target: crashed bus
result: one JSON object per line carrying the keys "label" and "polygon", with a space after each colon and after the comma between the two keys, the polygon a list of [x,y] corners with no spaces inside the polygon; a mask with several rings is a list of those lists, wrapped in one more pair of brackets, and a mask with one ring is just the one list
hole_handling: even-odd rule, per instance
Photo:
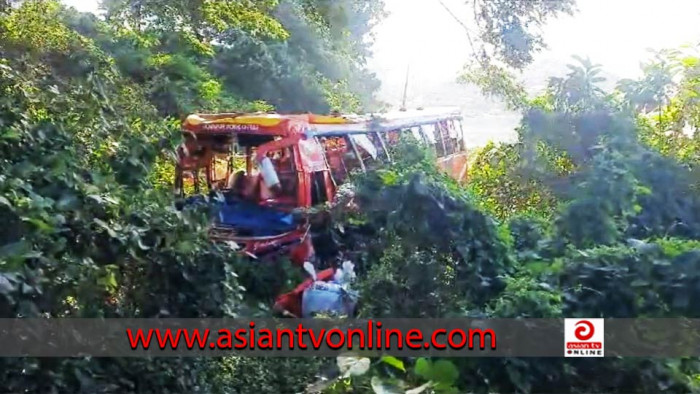
{"label": "crashed bus", "polygon": [[302,209],[333,201],[339,187],[353,170],[368,171],[393,160],[389,148],[398,142],[402,134],[407,133],[434,149],[439,167],[459,181],[464,181],[467,170],[467,160],[460,112],[453,109],[425,109],[376,115],[354,116],[331,116],[308,114],[287,115],[273,114],[194,114],[186,117],[182,128],[184,141],[178,150],[175,185],[176,193],[192,202],[202,199],[202,187],[223,197],[215,201],[210,236],[214,241],[232,241],[251,257],[260,258],[281,254],[286,255],[298,266],[315,257],[309,216],[297,213]]}

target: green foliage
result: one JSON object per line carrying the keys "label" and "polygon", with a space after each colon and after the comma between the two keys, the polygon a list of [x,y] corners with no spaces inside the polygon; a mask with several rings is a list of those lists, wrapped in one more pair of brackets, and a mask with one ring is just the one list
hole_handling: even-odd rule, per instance
{"label": "green foliage", "polygon": [[[562,294],[544,280],[540,279],[525,267],[523,274],[508,279],[505,291],[493,302],[487,313],[500,318],[557,318],[562,317]],[[546,266],[546,270],[554,267]]]}
{"label": "green foliage", "polygon": [[510,218],[507,223],[510,234],[514,244],[513,246],[516,252],[533,251],[539,249],[541,243],[551,233],[550,224],[547,218],[539,215],[532,215],[526,214]]}
{"label": "green foliage", "polygon": [[346,81],[342,81],[335,83],[325,80],[323,84],[323,89],[326,96],[326,99],[332,111],[337,111],[343,113],[359,113],[362,106],[360,101],[357,96],[351,93],[349,89]]}
{"label": "green foliage", "polygon": [[[328,112],[332,109],[355,111],[374,102],[371,93],[378,87],[378,83],[366,69],[365,54],[359,52],[361,46],[349,34],[329,34],[324,27],[311,22],[318,17],[314,8],[309,8],[309,4],[319,7],[323,2],[284,0],[275,8],[274,15],[291,35],[284,42],[261,39],[234,31],[227,32],[222,39],[228,44],[219,48],[211,64],[211,69],[221,79],[226,90],[240,93],[242,97],[249,99],[262,99],[274,105],[279,111]],[[354,23],[356,18],[374,18],[373,14],[361,16],[353,11],[355,7],[338,8],[348,24]],[[334,29],[352,29],[352,25],[339,24]],[[372,7],[381,7],[381,1],[366,2]],[[367,12],[376,12],[371,7]]]}
{"label": "green foliage", "polygon": [[472,20],[479,36],[472,37],[471,28],[463,24],[460,17],[453,15],[464,28],[469,42],[472,54],[471,60],[464,68],[463,72],[458,79],[459,83],[473,84],[480,88],[485,96],[500,97],[510,109],[521,109],[527,107],[527,93],[522,83],[516,80],[514,70],[522,70],[533,62],[534,55],[546,47],[539,28],[543,26],[547,20],[562,14],[573,14],[575,10],[575,0],[555,1],[540,1],[512,2],[505,0],[488,1],[470,0],[466,2],[468,8],[473,10]]}
{"label": "green foliage", "polygon": [[432,388],[437,392],[453,391],[454,390],[451,386],[455,383],[459,376],[459,372],[453,363],[447,360],[438,360],[434,362],[424,358],[419,358],[416,362],[414,369],[414,374],[428,381],[433,383]]}
{"label": "green foliage", "polygon": [[163,115],[181,118],[192,112],[215,111],[222,112],[270,110],[270,105],[281,111],[324,112],[336,107],[349,112],[374,102],[372,94],[379,84],[364,66],[370,41],[360,39],[367,33],[366,26],[359,28],[359,23],[374,22],[383,15],[381,1],[358,2],[334,11],[334,34],[329,34],[322,25],[309,23],[317,14],[323,2],[295,0],[271,1],[188,1],[172,5],[166,1],[104,0],[103,5],[108,20],[104,22],[89,14],[63,12],[69,27],[94,40],[99,47],[113,57],[121,72],[144,86],[150,99]]}
{"label": "green foliage", "polygon": [[562,211],[556,222],[558,236],[568,240],[578,247],[590,247],[594,245],[606,245],[618,240],[626,227],[629,219],[642,209],[636,200],[638,186],[630,167],[620,152],[612,149],[606,149],[594,157],[589,170],[582,174],[583,180],[577,185],[576,196]]}
{"label": "green foliage", "polygon": [[[0,219],[6,224],[0,232],[0,275],[3,281],[0,311],[3,317],[210,317],[267,315],[271,298],[298,283],[300,276],[283,263],[261,267],[247,263],[225,245],[212,244],[208,238],[206,215],[198,210],[176,211],[170,193],[173,167],[171,154],[178,141],[179,117],[194,111],[271,110],[261,99],[273,96],[256,86],[233,89],[226,77],[236,72],[214,67],[223,52],[246,54],[246,47],[231,48],[230,32],[268,47],[300,54],[321,40],[313,30],[303,39],[292,37],[273,14],[280,12],[275,1],[217,2],[107,1],[108,20],[66,9],[54,1],[26,1],[14,9],[4,9],[0,17],[0,87],[3,93],[0,103],[0,179]],[[77,359],[3,359],[0,381],[4,390],[15,392],[281,392],[302,387],[315,376],[320,364],[311,360],[285,362],[244,359]],[[291,73],[305,72],[308,79],[329,75],[338,80],[362,80],[362,76],[348,76],[356,62],[335,74],[327,68],[334,61],[347,61],[345,54],[335,56],[329,39],[324,47],[334,60],[322,63],[312,58]],[[358,106],[347,83],[330,86],[328,99],[342,104]],[[261,70],[246,62],[248,73],[237,78],[273,79],[277,63]],[[279,57],[276,61],[298,67],[300,58]],[[305,90],[287,91],[285,101]],[[302,109],[318,109],[325,99],[321,94],[319,104]]]}
{"label": "green foliage", "polygon": [[[440,316],[479,316],[507,318],[605,317],[658,317],[693,316],[698,312],[691,301],[697,284],[694,264],[700,263],[697,242],[677,239],[663,240],[656,244],[630,240],[628,246],[618,244],[604,248],[594,241],[595,248],[562,250],[556,244],[557,235],[550,232],[554,226],[546,218],[525,216],[512,218],[509,223],[520,262],[505,272],[505,286],[499,288],[484,305],[462,294],[464,287],[454,283],[454,262],[436,260],[440,255],[438,248],[425,252],[416,239],[393,236],[380,236],[383,246],[365,248],[384,252],[379,261],[373,262],[361,281],[364,294],[371,293],[373,297],[362,304],[362,312],[371,317]],[[406,368],[407,361],[401,360],[406,372],[388,371],[374,364],[367,376],[357,377],[339,387],[340,382],[327,392],[363,392],[388,393],[405,392],[410,389],[455,392],[633,392],[651,390],[691,391],[697,386],[691,376],[698,370],[697,360],[623,360],[611,359],[595,363],[579,360],[495,359],[491,360],[457,359],[444,364],[449,387],[436,386],[430,366],[444,363],[419,359],[413,362],[413,368]],[[623,214],[622,206],[614,198],[620,190],[611,188],[601,212],[614,218]],[[406,225],[420,234],[420,225],[412,221]],[[382,192],[374,190],[374,200],[382,200]],[[378,215],[371,210],[369,224]],[[403,216],[397,216],[402,224],[409,220]],[[396,176],[390,185],[397,186]],[[432,240],[429,245],[441,245]],[[432,188],[430,194],[440,193]]]}
{"label": "green foliage", "polygon": [[[256,0],[179,2],[106,0],[107,20],[68,10],[51,1],[27,1],[0,14],[0,125],[0,267],[1,317],[191,317],[266,316],[273,297],[293,287],[302,277],[285,261],[250,264],[223,245],[212,244],[206,237],[206,216],[196,209],[176,211],[169,194],[179,118],[190,112],[247,110],[359,111],[371,103],[376,82],[366,69],[369,30],[383,14],[381,1]],[[612,95],[600,89],[600,68],[582,58],[565,78],[551,80],[546,93],[529,100],[506,69],[482,58],[468,80],[490,86],[493,94],[509,93],[510,106],[524,110],[517,144],[489,145],[477,153],[466,190],[436,168],[433,153],[407,140],[392,149],[393,166],[353,177],[355,210],[337,216],[341,252],[357,264],[361,317],[697,317],[700,282],[700,212],[697,137],[681,131],[698,127],[698,55],[667,52],[645,67],[643,79],[623,82]],[[698,360],[433,359],[277,360],[228,357],[223,359],[2,359],[0,384],[10,392],[299,392],[324,375],[326,393],[368,392],[678,392],[697,391]],[[543,43],[529,28],[556,14],[571,10],[571,2],[491,2],[476,3],[481,39],[508,66],[521,68]]]}
{"label": "green foliage", "polygon": [[[360,257],[369,267],[365,292],[374,296],[363,306],[376,317],[391,315],[399,309],[411,314],[400,316],[443,316],[448,308],[462,302],[481,304],[503,287],[499,277],[510,269],[511,262],[505,242],[500,236],[495,222],[472,206],[466,197],[454,194],[438,183],[416,174],[410,178],[399,174],[388,184],[383,181],[381,173],[372,173],[357,182],[356,202],[367,219],[366,226],[371,237],[366,254]],[[436,298],[423,306],[420,298],[413,302],[405,298],[396,298],[396,294],[414,294],[418,286]]]}
{"label": "green foliage", "polygon": [[213,389],[210,393],[223,394],[284,393],[298,393],[303,392],[307,385],[315,379],[317,373],[323,368],[327,368],[329,360],[312,358],[262,358],[240,357],[226,357],[213,377]]}
{"label": "green foliage", "polygon": [[102,8],[106,10],[108,19],[115,24],[125,24],[131,29],[138,31],[151,29],[168,30],[178,30],[184,32],[192,32],[196,39],[205,45],[218,38],[221,33],[232,28],[240,28],[256,36],[266,36],[283,39],[288,37],[288,33],[284,29],[279,22],[269,15],[270,10],[278,3],[274,0],[220,1],[198,0],[174,3],[161,0],[133,1],[128,0],[107,0],[102,3]]}
{"label": "green foliage", "polygon": [[574,55],[574,59],[580,64],[576,65],[567,65],[571,72],[564,78],[550,78],[548,87],[549,95],[553,100],[553,110],[560,112],[567,112],[572,113],[595,110],[599,109],[607,104],[600,98],[605,97],[605,92],[597,85],[606,79],[599,75],[602,70],[600,65],[594,64],[588,59],[584,59]]}
{"label": "green foliage", "polygon": [[670,258],[674,258],[680,255],[690,251],[700,249],[700,240],[691,240],[671,238],[663,238],[654,241],[654,243],[658,245],[666,256]]}
{"label": "green foliage", "polygon": [[392,357],[383,357],[372,365],[367,358],[363,359],[352,357],[338,357],[339,366],[346,364],[356,367],[348,370],[351,374],[346,373],[328,385],[323,392],[329,394],[364,392],[378,394],[419,394],[424,392],[441,393],[459,393],[458,389],[454,385],[459,377],[459,372],[454,363],[445,359],[433,360],[424,358],[420,358],[410,361],[410,368],[406,367],[407,363]]}
{"label": "green foliage", "polygon": [[[692,237],[697,233],[698,220],[696,216],[698,200],[692,195],[696,184],[693,168],[664,157],[646,147],[647,138],[630,110],[622,108],[616,100],[596,86],[601,81],[598,67],[579,57],[580,66],[572,66],[570,74],[565,79],[552,79],[547,93],[532,101],[532,108],[526,111],[517,144],[496,149],[491,145],[480,153],[471,171],[470,186],[481,205],[502,219],[521,213],[531,214],[535,212],[545,217],[558,205],[563,204],[557,224],[559,237],[580,247],[613,243],[623,235],[639,237],[660,236],[668,234]],[[549,197],[545,205],[548,209],[541,209],[542,195]]]}
{"label": "green foliage", "polygon": [[472,84],[481,88],[483,94],[488,97],[493,97],[501,99],[506,105],[509,110],[516,110],[522,108],[527,105],[527,93],[523,85],[517,82],[513,73],[501,66],[490,64],[482,64],[477,61],[474,61],[464,66],[462,73],[458,78],[458,82],[465,84]]}
{"label": "green foliage", "polygon": [[514,68],[522,69],[533,61],[533,55],[545,46],[540,33],[536,28],[542,26],[547,20],[560,14],[573,14],[575,1],[561,1],[557,2],[545,1],[511,2],[503,0],[484,2],[473,0],[473,6],[475,22],[479,30],[479,38],[483,43],[476,55],[481,56],[487,61],[492,57]]}
{"label": "green foliage", "polygon": [[[237,259],[231,251],[212,245],[206,238],[204,217],[196,212],[185,214],[175,211],[166,195],[150,190],[144,179],[158,153],[159,128],[164,124],[136,87],[118,75],[104,55],[80,38],[63,41],[15,40],[3,48],[6,55],[0,70],[0,86],[4,93],[0,105],[3,132],[0,141],[3,173],[1,218],[7,224],[1,235],[0,274],[12,285],[3,288],[2,317],[79,317],[232,316],[242,296],[231,264]],[[217,361],[195,359],[162,361],[105,359],[98,361],[83,359],[63,360],[3,359],[2,386],[11,391],[93,391],[108,392],[143,391],[179,392],[208,384],[201,376]],[[52,30],[67,30],[55,21],[54,4],[28,2],[7,18],[22,21],[32,20]],[[140,107],[138,112],[132,112],[134,103]],[[8,371],[24,370],[23,375]]]}
{"label": "green foliage", "polygon": [[[565,78],[552,80],[547,93],[527,102],[517,144],[489,145],[478,153],[470,173],[467,192],[435,177],[429,154],[409,144],[401,147],[403,153],[395,167],[358,180],[356,201],[365,215],[364,263],[369,268],[359,282],[364,294],[373,294],[360,308],[364,316],[479,316],[516,318],[553,317],[694,317],[699,311],[691,300],[696,297],[699,248],[699,204],[692,163],[650,142],[649,120],[641,122],[636,108],[618,94],[608,94],[599,88],[599,69],[586,59]],[[451,362],[459,374],[453,384],[457,392],[645,392],[670,391],[687,392],[697,390],[698,359],[610,359],[594,363],[587,360],[456,359]],[[487,245],[503,245],[504,260],[488,259],[498,276],[498,286],[483,288],[473,282],[460,284],[458,255],[443,252],[445,246],[467,241],[478,255],[492,252]],[[391,372],[374,365],[367,377],[355,378],[350,384],[354,392],[368,392],[367,379],[374,392],[403,392],[431,380],[427,360],[417,360],[406,373]],[[451,206],[441,198],[446,194],[463,205],[450,215],[458,222],[442,222],[432,204],[447,208]],[[483,231],[476,216],[469,216],[473,205],[495,216],[503,223]],[[465,213],[470,219],[468,227],[457,224]],[[403,213],[407,204],[412,204],[411,215]],[[436,389],[429,384],[420,390]],[[439,231],[440,240],[430,236]],[[458,233],[467,227],[475,231]],[[476,295],[464,289],[478,289]]]}
{"label": "green foliage", "polygon": [[512,144],[505,144],[497,145],[490,143],[478,151],[475,158],[470,166],[468,188],[476,197],[480,207],[502,221],[516,215],[522,215],[526,214],[548,216],[552,214],[557,202],[553,194],[539,181],[525,172],[519,169],[523,150],[522,145]]}
{"label": "green foliage", "polygon": [[559,278],[562,288],[566,288],[564,310],[567,316],[587,316],[591,317],[606,316],[623,318],[628,317],[694,317],[700,312],[690,301],[693,296],[697,280],[694,266],[699,263],[700,251],[696,249],[672,257],[665,254],[662,249],[652,244],[643,244],[632,247],[621,246],[609,247],[601,247],[589,250],[573,252],[571,256],[566,258],[564,264],[565,268]]}
{"label": "green foliage", "polygon": [[656,54],[653,60],[644,65],[644,76],[638,81],[628,80],[621,81],[618,88],[624,95],[629,104],[639,112],[638,119],[641,140],[647,145],[667,156],[673,157],[690,169],[693,192],[700,189],[700,148],[697,131],[700,124],[700,108],[698,99],[700,63],[697,46],[680,51],[662,51]]}
{"label": "green foliage", "polygon": [[[410,248],[406,250],[400,250],[398,246],[394,247],[388,246],[377,263],[372,263],[371,267],[366,274],[367,279],[358,286],[362,294],[372,294],[371,298],[363,301],[360,314],[366,318],[373,317],[436,317],[443,316],[459,308],[462,300],[453,290],[459,284],[455,275],[456,263],[443,256],[434,256],[434,252],[428,251],[420,251],[420,248]],[[398,245],[399,240],[393,240],[394,244]],[[413,298],[416,293],[423,296]]]}

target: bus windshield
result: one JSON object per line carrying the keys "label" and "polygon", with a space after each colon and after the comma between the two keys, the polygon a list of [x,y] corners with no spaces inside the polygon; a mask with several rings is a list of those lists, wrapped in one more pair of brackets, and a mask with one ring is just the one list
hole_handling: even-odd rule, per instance
{"label": "bus windshield", "polygon": [[[296,201],[297,181],[293,147],[289,146],[277,149],[266,148],[280,138],[247,134],[238,134],[225,139],[214,137],[187,140],[181,151],[176,182],[180,187],[179,193],[183,195],[200,194],[200,190],[205,187],[210,191],[219,191],[227,197],[238,198],[257,203],[273,205],[294,205]],[[273,170],[279,183],[270,188],[263,178],[265,165]],[[266,160],[261,165],[256,158],[261,149],[265,151]]]}

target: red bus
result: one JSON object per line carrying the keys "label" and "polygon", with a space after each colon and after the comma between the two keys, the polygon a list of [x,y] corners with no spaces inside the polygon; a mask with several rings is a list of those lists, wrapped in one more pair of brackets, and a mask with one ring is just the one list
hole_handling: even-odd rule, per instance
{"label": "red bus", "polygon": [[179,147],[175,183],[176,193],[192,202],[201,199],[202,188],[220,192],[215,206],[210,234],[215,241],[232,241],[251,257],[260,258],[280,253],[287,254],[295,264],[300,265],[314,257],[309,218],[298,210],[333,201],[339,187],[353,170],[369,171],[392,160],[389,148],[398,141],[401,134],[408,133],[434,149],[440,167],[460,182],[466,180],[467,158],[460,112],[453,109],[425,109],[384,114],[357,116],[328,116],[309,114],[285,115],[271,114],[195,114],[187,117],[183,124],[184,143]]}

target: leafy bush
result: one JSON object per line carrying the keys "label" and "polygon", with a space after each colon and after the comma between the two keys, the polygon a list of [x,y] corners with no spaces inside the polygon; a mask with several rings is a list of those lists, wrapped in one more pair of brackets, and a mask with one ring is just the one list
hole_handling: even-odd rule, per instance
{"label": "leafy bush", "polygon": [[[176,211],[169,191],[173,178],[172,151],[179,141],[179,117],[199,111],[273,110],[265,99],[279,105],[280,109],[322,110],[330,104],[347,111],[372,100],[364,91],[361,102],[351,89],[361,85],[372,86],[373,78],[364,71],[363,43],[347,47],[348,35],[322,36],[320,31],[303,27],[308,10],[323,19],[330,17],[323,8],[278,7],[278,2],[206,2],[188,7],[164,7],[157,2],[104,1],[107,20],[69,10],[54,1],[28,0],[15,7],[0,7],[0,88],[4,92],[0,102],[0,218],[5,225],[0,232],[0,312],[3,317],[215,317],[266,314],[271,298],[298,282],[298,274],[279,265],[250,265],[226,246],[212,244],[206,237],[206,216],[197,210]],[[0,386],[11,392],[250,392],[254,390],[284,392],[312,379],[319,364],[296,362],[300,372],[286,380],[280,378],[295,365],[292,361],[174,359],[3,359]],[[373,20],[382,7],[348,8],[348,23]],[[268,385],[253,382],[264,373],[273,376]],[[364,35],[366,24],[354,29],[353,34]],[[241,55],[241,61],[227,62]],[[295,100],[305,94],[309,100]]]}
{"label": "leafy bush", "polygon": [[469,190],[476,196],[480,207],[502,221],[518,215],[532,215],[546,217],[552,214],[557,205],[557,199],[547,186],[538,180],[523,167],[521,163],[523,151],[521,144],[505,144],[497,145],[490,143],[478,151],[469,171],[468,177],[469,181],[468,186]]}
{"label": "leafy bush", "polygon": [[508,222],[508,228],[514,242],[513,246],[516,252],[521,252],[535,250],[539,248],[541,242],[545,240],[550,233],[550,223],[545,219],[540,216],[532,215],[522,215],[511,218]]}
{"label": "leafy bush", "polygon": [[[367,316],[477,316],[519,318],[548,317],[694,317],[699,311],[691,300],[696,296],[699,257],[697,225],[700,211],[691,167],[648,147],[632,112],[596,87],[595,67],[589,63],[574,69],[568,79],[552,81],[551,90],[524,114],[518,144],[485,147],[472,167],[467,192],[434,176],[431,157],[414,148],[403,147],[407,159],[391,169],[356,180],[357,197],[364,225],[373,228],[372,237],[366,241],[365,258],[369,268],[360,282],[364,294],[373,294],[360,309]],[[558,359],[457,359],[449,361],[458,373],[453,392],[641,392],[660,391],[689,392],[697,390],[698,359],[632,359],[580,360]],[[356,392],[372,390],[383,392],[370,382],[413,388],[426,381],[416,370],[388,371],[377,363],[365,376],[354,378],[350,387]],[[496,286],[481,287],[476,278],[495,278]],[[452,253],[462,245],[470,245],[472,253],[468,256]],[[494,215],[505,224],[499,225],[474,206]],[[491,256],[482,262],[477,256]],[[409,366],[412,360],[399,360]]]}
{"label": "leafy bush", "polygon": [[[135,85],[121,78],[104,55],[57,20],[55,3],[30,1],[9,16],[1,16],[0,22],[10,27],[37,18],[45,21],[46,36],[63,38],[33,41],[23,35],[34,34],[31,23],[28,30],[12,30],[1,41],[7,56],[0,66],[0,86],[4,93],[0,105],[2,169],[0,216],[6,224],[0,235],[0,274],[3,278],[1,312],[3,317],[214,317],[233,316],[243,296],[232,268],[239,258],[232,251],[213,244],[207,239],[205,217],[196,211],[183,213],[175,210],[167,193],[151,190],[145,179],[159,151],[159,140],[168,128]],[[210,391],[205,375],[218,361],[195,359],[100,359],[3,359],[2,387],[9,391],[62,392]],[[141,106],[138,113],[132,112],[133,103]],[[71,63],[81,71],[61,66]]]}
{"label": "leafy bush", "polygon": [[317,378],[318,373],[333,363],[333,359],[313,358],[273,358],[229,357],[224,359],[214,377],[212,393],[232,394],[265,393],[302,393],[306,387]]}
{"label": "leafy bush", "polygon": [[[384,294],[384,288],[390,296],[392,291],[410,291],[413,286],[441,287],[459,289],[456,295],[461,301],[481,305],[502,288],[500,276],[509,271],[512,263],[505,240],[501,236],[495,221],[472,206],[467,195],[456,195],[440,184],[430,180],[430,173],[425,177],[419,173],[401,172],[403,167],[399,166],[394,170],[372,173],[356,181],[357,188],[355,199],[365,219],[365,226],[373,228],[373,239],[367,241],[366,255],[361,259],[369,262],[367,277],[369,281],[380,281],[365,290],[370,294]],[[379,301],[375,309],[368,304],[364,306],[372,311],[392,309],[381,305],[386,301],[378,297],[372,297],[372,301]],[[391,283],[379,279],[386,276],[388,281],[408,276],[408,282]],[[415,312],[414,306],[406,306]]]}
{"label": "leafy bush", "polygon": [[[66,10],[54,1],[25,1],[17,7],[0,9],[0,222],[0,313],[2,317],[187,317],[266,316],[271,300],[301,279],[284,261],[274,264],[248,263],[224,245],[211,244],[206,236],[206,217],[197,210],[176,211],[168,193],[173,172],[169,154],[177,143],[177,118],[191,111],[272,110],[271,103],[279,110],[356,110],[370,102],[375,82],[365,69],[366,34],[381,13],[381,1],[325,3],[288,1],[206,2],[188,7],[150,2],[105,1],[108,21]],[[697,128],[697,57],[676,57],[682,78],[669,78],[671,72],[658,64],[649,67],[641,81],[627,81],[614,95],[601,91],[599,68],[583,58],[567,77],[552,80],[546,93],[528,102],[518,90],[510,99],[524,109],[518,143],[487,146],[477,154],[467,190],[436,169],[432,153],[407,140],[393,148],[394,166],[353,177],[355,209],[335,216],[339,234],[332,234],[342,254],[358,263],[359,286],[364,295],[359,313],[365,317],[696,317],[700,283],[700,209],[697,137],[681,133],[686,124]],[[327,392],[383,392],[393,389],[439,392],[697,392],[698,359],[666,360],[398,359],[342,361]],[[328,359],[278,360],[229,357],[222,359],[2,359],[0,385],[10,392],[299,392],[331,369]],[[506,74],[494,68],[499,87],[514,87]],[[531,11],[505,8],[505,17]],[[653,92],[670,91],[668,102]]]}

